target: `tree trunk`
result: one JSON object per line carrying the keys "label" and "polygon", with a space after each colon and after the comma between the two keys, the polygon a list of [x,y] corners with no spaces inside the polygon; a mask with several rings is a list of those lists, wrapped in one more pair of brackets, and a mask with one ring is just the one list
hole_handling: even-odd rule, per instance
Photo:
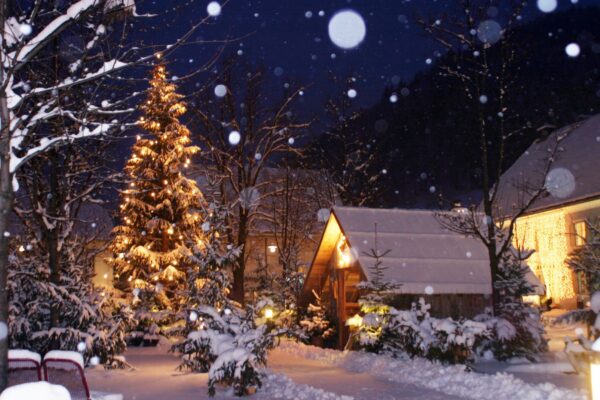
{"label": "tree trunk", "polygon": [[[45,243],[48,253],[48,257],[50,273],[50,282],[56,286],[60,286],[60,264],[58,246],[58,227],[55,226],[53,229],[45,229]],[[52,217],[58,217],[58,188],[57,167],[54,162],[56,159],[52,157],[50,172],[50,197],[47,212]],[[52,327],[58,327],[60,323],[60,306],[56,304],[51,306],[50,325]],[[57,223],[56,219],[53,223]]]}
{"label": "tree trunk", "polygon": [[248,233],[248,224],[246,212],[240,208],[239,213],[238,240],[238,246],[241,246],[241,251],[236,264],[233,269],[233,286],[231,296],[232,299],[243,305],[245,304],[245,266],[246,244]]}
{"label": "tree trunk", "polygon": [[[8,250],[9,238],[3,234],[9,231],[9,218],[12,208],[14,196],[12,184],[12,177],[10,171],[10,148],[9,111],[7,101],[6,93],[4,90],[0,95],[0,329],[0,393],[7,387],[8,379],[8,295],[7,289],[8,267]],[[6,17],[6,0],[0,0],[0,33],[4,38],[4,29]],[[5,78],[3,67],[0,66],[0,82],[3,82]]]}

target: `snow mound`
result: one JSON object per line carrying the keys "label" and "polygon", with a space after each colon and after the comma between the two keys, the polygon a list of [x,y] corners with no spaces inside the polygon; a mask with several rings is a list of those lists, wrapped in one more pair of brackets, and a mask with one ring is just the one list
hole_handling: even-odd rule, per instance
{"label": "snow mound", "polygon": [[79,365],[83,370],[84,366],[84,362],[83,357],[80,353],[72,351],[53,350],[49,352],[44,356],[44,360],[52,359],[67,360],[71,361]]}
{"label": "snow mound", "polygon": [[551,383],[533,384],[527,383],[510,374],[500,373],[493,375],[483,374],[467,371],[464,365],[445,366],[422,359],[400,360],[381,355],[359,352],[342,352],[303,345],[287,341],[280,344],[279,350],[304,358],[326,362],[356,373],[368,373],[377,378],[399,383],[409,384],[435,390],[448,395],[471,399],[493,400],[502,399],[553,400],[586,400],[587,394],[583,391],[576,391],[558,387]]}
{"label": "snow mound", "polygon": [[296,384],[289,378],[284,375],[276,374],[268,374],[263,381],[263,387],[260,392],[264,397],[270,399],[285,399],[308,400],[351,400],[354,398],[350,396],[339,395],[304,384]]}
{"label": "snow mound", "polygon": [[27,399],[44,400],[71,400],[71,397],[67,389],[61,386],[51,384],[47,382],[40,381],[40,382],[22,384],[10,387],[3,391],[0,396],[0,400],[23,400]]}

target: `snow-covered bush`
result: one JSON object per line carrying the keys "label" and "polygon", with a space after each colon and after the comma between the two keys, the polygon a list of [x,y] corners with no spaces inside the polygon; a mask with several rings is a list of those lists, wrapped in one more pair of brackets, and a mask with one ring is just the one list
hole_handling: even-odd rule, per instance
{"label": "snow-covered bush", "polygon": [[463,363],[470,360],[474,352],[476,345],[489,335],[485,324],[469,320],[462,320],[456,321],[450,318],[440,319],[431,317],[429,313],[430,306],[421,297],[417,303],[413,303],[410,310],[398,310],[394,308],[390,308],[383,323],[378,314],[368,314],[363,317],[363,322],[357,333],[360,346],[365,349],[398,357],[420,357],[452,363]]}
{"label": "snow-covered bush", "polygon": [[217,384],[224,384],[233,387],[234,393],[239,396],[246,394],[261,386],[261,374],[260,367],[265,366],[267,361],[267,352],[274,347],[278,336],[282,333],[264,315],[263,305],[249,306],[244,310],[236,307],[222,309],[206,306],[201,306],[194,310],[192,319],[197,324],[197,329],[189,333],[187,339],[173,348],[182,355],[182,362],[179,368],[194,371],[209,373],[208,389],[211,396],[215,394]]}
{"label": "snow-covered bush", "polygon": [[[51,350],[79,350],[87,361],[94,356],[99,357],[102,363],[111,361],[112,357],[123,352],[126,348],[125,333],[134,323],[132,311],[125,305],[118,303],[110,291],[94,288],[91,281],[93,271],[92,254],[84,250],[82,244],[73,239],[65,242],[64,247],[67,257],[61,261],[59,283],[51,282],[46,256],[37,245],[28,246],[24,251],[22,246],[13,246],[9,259],[9,274],[8,281],[10,306],[9,311],[9,339],[12,347],[27,349],[43,354]],[[59,308],[58,321],[51,321],[51,308]]]}
{"label": "snow-covered bush", "polygon": [[306,315],[299,323],[303,330],[305,336],[309,338],[320,337],[324,340],[327,340],[333,337],[335,333],[335,329],[332,324],[322,300],[320,296],[313,290],[313,294],[316,304],[309,304]]}
{"label": "snow-covered bush", "polygon": [[500,272],[495,284],[497,314],[493,317],[490,310],[476,317],[475,319],[486,324],[491,333],[491,337],[482,344],[480,351],[484,352],[488,350],[492,351],[496,359],[503,360],[515,357],[525,357],[534,361],[540,353],[547,351],[547,341],[544,337],[544,329],[538,309],[524,302],[523,297],[534,293],[534,287],[526,280],[527,266],[522,264],[519,258],[508,251],[502,258]]}

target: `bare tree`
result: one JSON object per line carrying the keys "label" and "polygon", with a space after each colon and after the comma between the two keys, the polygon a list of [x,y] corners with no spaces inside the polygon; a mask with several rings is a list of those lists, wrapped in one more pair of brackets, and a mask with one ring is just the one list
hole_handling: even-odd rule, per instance
{"label": "bare tree", "polygon": [[228,222],[230,243],[242,248],[233,272],[234,279],[232,297],[240,303],[244,303],[244,287],[246,263],[249,254],[246,247],[249,235],[257,218],[261,213],[259,205],[270,194],[271,186],[269,181],[264,179],[264,169],[285,157],[297,156],[301,153],[296,144],[303,130],[309,126],[309,122],[299,122],[293,111],[294,103],[302,93],[302,88],[292,89],[278,102],[271,101],[264,85],[264,74],[262,69],[251,71],[230,61],[225,66],[218,82],[220,90],[226,90],[221,98],[214,98],[212,91],[199,95],[193,112],[198,126],[198,138],[204,151],[201,154],[203,172],[219,203],[228,205],[234,209]]}
{"label": "bare tree", "polygon": [[[336,89],[338,94],[329,98],[325,105],[326,119],[324,132],[312,142],[308,149],[305,164],[310,168],[322,168],[330,174],[336,190],[344,205],[362,206],[379,205],[383,194],[387,187],[384,182],[387,172],[386,161],[380,157],[384,152],[381,146],[383,142],[372,129],[368,129],[359,121],[364,113],[353,104],[355,93],[356,77],[348,77],[344,79],[333,77],[332,79],[337,85]],[[379,128],[376,123],[375,131]]]}
{"label": "bare tree", "polygon": [[324,222],[318,214],[322,209],[330,209],[334,204],[336,199],[327,189],[331,187],[327,175],[315,170],[296,169],[286,166],[279,170],[278,178],[273,182],[275,189],[268,199],[266,210],[270,213],[268,222],[272,229],[273,236],[278,250],[279,263],[282,268],[281,275],[284,288],[290,288],[294,299],[298,295],[302,285],[303,278],[301,269],[302,263],[302,252],[316,243],[318,230]]}
{"label": "bare tree", "polygon": [[[546,194],[545,179],[555,159],[561,151],[560,142],[577,124],[564,131],[550,135],[543,144],[547,149],[546,156],[538,173],[543,178],[534,182],[511,182],[513,189],[519,192],[519,201],[509,208],[503,207],[502,192],[509,186],[499,184],[508,161],[507,152],[512,141],[519,137],[532,123],[524,120],[519,128],[508,130],[508,120],[514,126],[519,123],[519,111],[509,107],[509,97],[518,93],[515,64],[518,56],[518,49],[514,44],[512,35],[527,2],[519,0],[510,2],[508,6],[499,2],[460,0],[454,4],[463,12],[430,20],[420,19],[419,22],[427,33],[445,49],[448,61],[437,66],[442,76],[457,80],[471,103],[464,106],[477,109],[477,118],[473,121],[474,135],[478,135],[480,155],[479,163],[481,168],[480,180],[482,199],[481,205],[451,213],[440,213],[438,218],[443,225],[452,231],[475,236],[485,245],[488,253],[493,288],[498,277],[501,260],[511,247],[517,219],[527,212],[538,199]],[[489,17],[489,9],[494,6],[504,13],[495,20]],[[493,296],[493,305],[497,307],[497,296]]]}

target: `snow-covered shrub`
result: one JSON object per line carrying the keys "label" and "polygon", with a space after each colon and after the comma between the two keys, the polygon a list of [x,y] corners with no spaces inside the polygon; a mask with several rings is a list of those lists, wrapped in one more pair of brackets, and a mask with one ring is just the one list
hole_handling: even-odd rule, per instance
{"label": "snow-covered shrub", "polygon": [[547,341],[544,337],[544,329],[538,309],[524,302],[523,297],[534,293],[534,289],[525,277],[529,267],[522,264],[518,257],[509,252],[503,256],[499,275],[496,280],[495,287],[497,315],[493,316],[490,310],[476,317],[475,319],[486,324],[491,333],[491,337],[482,344],[480,351],[484,352],[488,350],[492,351],[496,359],[504,360],[516,357],[525,357],[534,361],[540,353],[547,351]]}
{"label": "snow-covered shrub", "polygon": [[200,306],[193,313],[193,319],[197,324],[197,329],[189,333],[187,339],[173,348],[182,355],[182,363],[178,368],[209,373],[209,396],[215,394],[217,384],[224,384],[233,387],[234,393],[239,396],[249,393],[253,389],[261,386],[261,376],[260,367],[265,366],[267,359],[267,352],[275,346],[276,339],[282,332],[274,327],[263,314],[263,307],[258,306],[249,306],[244,310],[234,307],[219,310],[208,306]]}
{"label": "snow-covered shrub", "polygon": [[309,338],[320,337],[324,340],[328,340],[334,336],[335,330],[327,313],[326,308],[323,303],[322,299],[313,289],[313,294],[316,304],[309,304],[306,313],[306,315],[299,323],[303,330],[305,336]]}
{"label": "snow-covered shrub", "polygon": [[[457,321],[450,318],[440,319],[431,317],[429,313],[430,306],[421,297],[417,303],[413,303],[410,310],[398,310],[390,308],[385,323],[379,324],[380,333],[377,337],[369,333],[372,327],[364,333],[362,327],[358,331],[359,341],[364,348],[398,357],[423,357],[434,360],[453,363],[463,363],[470,360],[474,352],[476,345],[489,335],[486,325],[481,323],[465,319]],[[367,314],[363,319],[364,326],[366,317],[375,318]]]}
{"label": "snow-covered shrub", "polygon": [[[81,243],[75,239],[66,241],[63,248],[68,256],[63,259],[58,283],[51,282],[46,256],[37,245],[30,246],[24,252],[22,247],[11,248],[8,283],[10,304],[9,311],[9,339],[11,347],[27,349],[43,354],[51,350],[79,350],[87,361],[94,356],[99,357],[102,363],[110,362],[112,357],[123,352],[126,348],[125,333],[134,323],[132,311],[125,305],[118,303],[110,291],[94,288],[91,281],[93,270],[91,253],[84,251]],[[58,321],[51,321],[51,308],[56,308],[60,310]]]}

